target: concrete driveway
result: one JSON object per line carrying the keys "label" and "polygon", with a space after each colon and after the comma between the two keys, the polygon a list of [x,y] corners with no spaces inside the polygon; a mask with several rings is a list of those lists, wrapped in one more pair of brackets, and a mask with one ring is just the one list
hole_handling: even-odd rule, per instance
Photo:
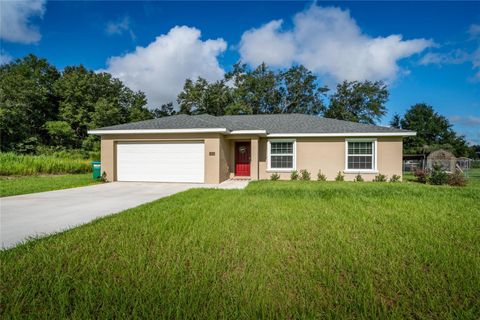
{"label": "concrete driveway", "polygon": [[1,214],[0,220],[1,242],[2,248],[8,248],[30,237],[44,235],[68,229],[75,226],[89,222],[97,218],[122,211],[126,209],[183,191],[193,188],[203,187],[218,187],[214,185],[175,183],[147,183],[116,182],[91,186],[8,197],[0,198]]}

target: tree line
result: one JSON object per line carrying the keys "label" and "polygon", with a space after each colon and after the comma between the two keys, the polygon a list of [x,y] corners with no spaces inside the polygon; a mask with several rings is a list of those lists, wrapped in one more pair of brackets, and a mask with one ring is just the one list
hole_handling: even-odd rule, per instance
{"label": "tree line", "polygon": [[[273,70],[264,63],[253,69],[239,62],[220,80],[211,83],[202,78],[186,80],[182,90],[177,97],[177,107],[171,102],[152,109],[147,109],[147,98],[143,92],[131,90],[119,80],[106,73],[97,73],[82,66],[69,66],[60,71],[46,60],[30,55],[0,67],[0,120],[1,150],[22,153],[41,153],[45,150],[63,150],[78,149],[90,151],[99,149],[98,137],[88,135],[87,130],[95,128],[162,117],[180,113],[192,115],[206,113],[213,115],[300,113],[376,125],[387,112],[386,103],[390,94],[387,87],[382,81],[346,81],[339,83],[332,92],[318,80],[311,71],[300,65],[284,70]],[[403,117],[396,115],[392,121],[394,127],[419,131],[417,137],[406,139],[405,146],[409,153],[425,151],[429,147],[441,146],[450,148],[458,155],[471,155],[472,151],[463,138],[455,133],[447,119],[435,113],[432,107],[425,105],[417,105],[408,110]],[[424,124],[427,118],[430,125]],[[432,126],[436,127],[432,134]]]}
{"label": "tree line", "polygon": [[374,124],[384,116],[387,110],[385,104],[388,99],[389,93],[385,84],[380,81],[375,82],[367,81],[345,81],[337,85],[335,92],[329,95],[329,89],[325,86],[321,86],[316,76],[309,70],[301,65],[278,71],[270,69],[265,63],[251,70],[246,64],[236,63],[230,72],[226,73],[224,79],[209,83],[206,79],[200,78],[194,81],[188,79],[177,99],[180,113],[191,114],[199,114],[206,113],[214,115],[263,114],[301,113],[370,124]]}

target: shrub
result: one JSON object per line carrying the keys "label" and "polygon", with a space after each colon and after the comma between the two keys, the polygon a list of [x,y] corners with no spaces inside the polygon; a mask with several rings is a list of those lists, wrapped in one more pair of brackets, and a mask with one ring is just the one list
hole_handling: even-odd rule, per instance
{"label": "shrub", "polygon": [[467,185],[467,180],[463,173],[461,171],[457,170],[455,172],[449,175],[448,180],[448,184],[452,186],[460,186],[462,187]]}
{"label": "shrub", "polygon": [[357,175],[354,179],[355,182],[364,182],[364,181],[363,177],[359,174],[357,174]]}
{"label": "shrub", "polygon": [[279,180],[280,179],[280,175],[278,173],[274,173],[270,176],[270,180],[275,181]]}
{"label": "shrub", "polygon": [[394,174],[390,179],[389,182],[399,182],[401,178],[399,175]]}
{"label": "shrub", "polygon": [[416,177],[418,182],[422,183],[426,183],[428,178],[429,173],[428,169],[426,169],[416,168],[414,172],[414,176]]}
{"label": "shrub", "polygon": [[387,180],[387,176],[382,174],[378,174],[378,176],[377,174],[373,180],[375,182],[386,182]]}
{"label": "shrub", "polygon": [[440,185],[447,184],[449,179],[449,177],[448,173],[443,170],[442,169],[440,165],[434,164],[432,169],[428,176],[427,181],[429,183],[433,185]]}
{"label": "shrub", "polygon": [[307,171],[309,170],[303,169],[301,170],[300,171],[300,180],[308,181],[311,180],[311,174]]}
{"label": "shrub", "polygon": [[298,171],[295,170],[291,172],[290,179],[293,180],[298,180],[299,176]]}
{"label": "shrub", "polygon": [[326,181],[327,179],[325,175],[320,171],[322,170],[319,170],[317,174],[317,181]]}
{"label": "shrub", "polygon": [[344,181],[344,175],[340,172],[342,171],[339,171],[335,179],[335,181]]}

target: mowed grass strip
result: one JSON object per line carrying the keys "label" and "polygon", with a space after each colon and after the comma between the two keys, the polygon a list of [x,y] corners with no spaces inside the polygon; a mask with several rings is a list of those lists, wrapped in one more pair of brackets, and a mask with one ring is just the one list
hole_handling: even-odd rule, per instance
{"label": "mowed grass strip", "polygon": [[263,181],[251,183],[247,190],[192,190],[159,200],[57,235],[31,242],[0,254],[2,276],[0,297],[1,317],[62,318],[214,318],[237,319],[266,318],[397,318],[478,319],[480,308],[480,184],[471,184],[465,188],[440,187],[410,183],[336,183]]}
{"label": "mowed grass strip", "polygon": [[0,177],[0,197],[2,197],[32,193],[64,189],[90,185],[100,183],[100,181],[92,180],[92,173],[88,174],[61,175],[43,176],[35,176],[13,177]]}

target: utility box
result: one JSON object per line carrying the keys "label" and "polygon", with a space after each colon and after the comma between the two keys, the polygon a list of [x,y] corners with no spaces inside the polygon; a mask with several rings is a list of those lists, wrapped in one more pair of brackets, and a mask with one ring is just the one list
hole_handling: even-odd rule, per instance
{"label": "utility box", "polygon": [[101,162],[99,161],[93,161],[91,162],[92,166],[92,170],[93,178],[95,180],[97,180],[101,178]]}

